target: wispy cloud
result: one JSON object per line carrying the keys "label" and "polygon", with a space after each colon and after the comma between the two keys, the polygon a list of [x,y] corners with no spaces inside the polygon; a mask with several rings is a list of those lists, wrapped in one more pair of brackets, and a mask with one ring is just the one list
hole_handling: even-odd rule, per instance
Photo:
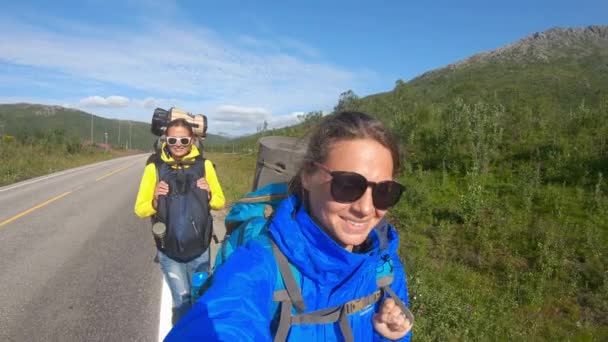
{"label": "wispy cloud", "polygon": [[87,107],[124,107],[128,106],[130,101],[128,98],[121,96],[110,96],[106,97],[96,96],[91,96],[80,100],[80,105]]}
{"label": "wispy cloud", "polygon": [[252,120],[261,121],[266,120],[270,117],[271,113],[263,108],[242,107],[230,105],[225,105],[219,107],[216,111],[216,120],[221,121],[244,121]]}
{"label": "wispy cloud", "polygon": [[[339,93],[368,78],[369,74],[355,72],[324,62],[315,48],[284,37],[275,41],[246,37],[234,44],[208,29],[179,22],[149,20],[136,30],[101,28],[81,23],[57,22],[50,18],[41,18],[33,25],[0,16],[0,64],[27,67],[38,72],[45,83],[55,83],[56,88],[61,89],[75,83],[95,84],[98,90],[73,105],[103,108],[126,108],[143,121],[149,121],[148,114],[141,112],[141,107],[194,105],[199,107],[183,108],[193,112],[204,111],[219,122],[229,117],[226,111],[230,104],[243,108],[263,108],[264,118],[270,122],[275,118],[295,111],[325,109],[336,103]],[[248,123],[236,123],[232,126],[241,133],[254,131]],[[248,49],[252,43],[273,48]],[[103,93],[118,93],[113,89],[121,89],[116,96],[104,97]],[[53,25],[56,29],[48,30],[46,25]],[[231,112],[238,118],[239,110]],[[175,102],[159,99],[177,99]],[[57,99],[63,103],[66,99]]]}

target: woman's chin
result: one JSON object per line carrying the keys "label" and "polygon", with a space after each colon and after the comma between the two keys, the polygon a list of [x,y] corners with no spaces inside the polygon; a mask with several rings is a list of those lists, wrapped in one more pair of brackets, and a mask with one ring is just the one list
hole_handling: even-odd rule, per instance
{"label": "woman's chin", "polygon": [[340,236],[338,236],[340,243],[345,246],[357,246],[363,243],[366,239],[368,234],[362,233],[364,232],[354,233],[349,233],[341,232]]}

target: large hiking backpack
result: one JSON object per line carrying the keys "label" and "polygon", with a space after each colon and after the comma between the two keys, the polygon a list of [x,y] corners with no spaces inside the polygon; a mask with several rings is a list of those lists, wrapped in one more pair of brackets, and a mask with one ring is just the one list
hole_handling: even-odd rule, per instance
{"label": "large hiking backpack", "polygon": [[225,219],[226,232],[226,236],[215,258],[215,267],[220,266],[233,251],[244,243],[257,237],[265,228],[266,223],[282,200],[286,198],[288,193],[287,183],[277,183],[275,184],[269,184],[255,191],[251,192],[241,199],[234,203]]}
{"label": "large hiking backpack", "polygon": [[252,191],[259,189],[268,184],[288,182],[294,176],[298,169],[306,151],[307,141],[291,137],[275,136],[268,136],[260,139],[256,168],[253,184]]}
{"label": "large hiking backpack", "polygon": [[[271,326],[275,341],[286,341],[291,326],[301,324],[322,324],[338,322],[345,341],[353,341],[353,334],[348,320],[348,316],[361,311],[382,300],[386,294],[393,298],[413,324],[414,317],[403,302],[390,287],[393,281],[393,265],[388,249],[388,226],[383,220],[376,229],[379,236],[382,256],[376,270],[376,281],[378,290],[367,296],[353,299],[340,305],[306,313],[306,306],[300,290],[301,284],[301,274],[288,260],[276,245],[267,231],[274,210],[287,195],[287,184],[282,182],[277,184],[269,184],[256,191],[250,193],[235,203],[226,219],[226,226],[234,227],[231,234],[223,243],[217,254],[215,264],[216,269],[221,266],[235,249],[251,240],[255,240],[265,247],[271,250],[276,260],[278,269],[271,311],[275,313]],[[202,292],[211,285],[212,279],[203,288]]]}
{"label": "large hiking backpack", "polygon": [[190,261],[205,252],[209,246],[212,237],[213,221],[211,217],[207,191],[201,189],[196,186],[196,181],[200,178],[205,176],[205,159],[199,155],[194,160],[169,163],[162,161],[158,154],[153,158],[157,172],[157,181],[163,180],[169,184],[169,194],[159,197],[157,212],[153,217],[153,222],[163,222],[166,226],[166,233],[161,243],[156,239],[157,248],[173,259],[184,262]]}

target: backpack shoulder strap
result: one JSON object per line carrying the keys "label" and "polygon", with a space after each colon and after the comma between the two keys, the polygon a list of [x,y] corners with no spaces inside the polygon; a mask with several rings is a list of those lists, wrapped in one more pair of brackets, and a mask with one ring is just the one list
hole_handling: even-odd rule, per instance
{"label": "backpack shoulder strap", "polygon": [[201,176],[204,177],[205,177],[206,173],[205,164],[206,159],[201,155],[199,153],[199,155],[195,157],[194,161],[196,162],[194,163],[200,163],[200,164],[202,167],[202,172]]}
{"label": "backpack shoulder strap", "polygon": [[410,310],[408,309],[403,301],[394,291],[390,286],[394,279],[394,268],[391,256],[388,250],[389,246],[389,225],[385,218],[383,218],[377,227],[376,230],[380,243],[380,248],[382,255],[383,264],[382,265],[382,272],[377,272],[377,276],[376,280],[378,288],[388,294],[400,308],[413,325],[414,321],[414,317]]}
{"label": "backpack shoulder strap", "polygon": [[274,241],[270,236],[269,241],[271,245],[272,249],[274,255],[281,275],[285,284],[285,289],[288,295],[288,299],[300,314],[306,310],[306,306],[301,292],[299,284],[297,284],[289,262],[285,256],[280,250]]}
{"label": "backpack shoulder strap", "polygon": [[[280,311],[278,319],[278,326],[274,338],[274,342],[286,341],[292,323],[292,307],[295,307],[297,312],[301,314],[306,310],[306,306],[299,285],[296,281],[291,265],[285,256],[280,250],[272,238],[268,235],[267,237],[269,241],[276,261],[278,266],[279,274],[277,281],[277,286],[284,284],[284,289],[279,290],[275,290],[273,297],[273,301],[280,303]],[[283,282],[279,282],[281,278]]]}
{"label": "backpack shoulder strap", "polygon": [[394,272],[393,274],[394,267],[390,255],[387,251],[382,257],[383,262],[382,267],[383,268],[381,272],[377,272],[377,276],[376,281],[378,288],[389,295],[395,302],[400,308],[404,314],[405,314],[412,324],[414,323],[414,317],[410,310],[408,309],[403,301],[394,291],[390,286],[393,282],[394,278]]}

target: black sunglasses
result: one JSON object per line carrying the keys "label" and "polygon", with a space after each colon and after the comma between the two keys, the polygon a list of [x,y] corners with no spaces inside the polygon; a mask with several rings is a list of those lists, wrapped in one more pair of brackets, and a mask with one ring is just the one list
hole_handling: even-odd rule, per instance
{"label": "black sunglasses", "polygon": [[406,187],[394,181],[369,182],[365,177],[355,172],[339,171],[332,171],[324,165],[316,162],[314,164],[318,166],[332,176],[330,187],[330,191],[333,198],[336,202],[345,203],[351,203],[361,198],[366,191],[368,186],[371,186],[373,203],[376,208],[380,210],[386,210],[395,205],[399,200]]}
{"label": "black sunglasses", "polygon": [[176,145],[178,141],[179,141],[181,145],[187,145],[190,143],[191,139],[191,137],[171,137],[171,136],[166,138],[166,141],[168,145]]}

